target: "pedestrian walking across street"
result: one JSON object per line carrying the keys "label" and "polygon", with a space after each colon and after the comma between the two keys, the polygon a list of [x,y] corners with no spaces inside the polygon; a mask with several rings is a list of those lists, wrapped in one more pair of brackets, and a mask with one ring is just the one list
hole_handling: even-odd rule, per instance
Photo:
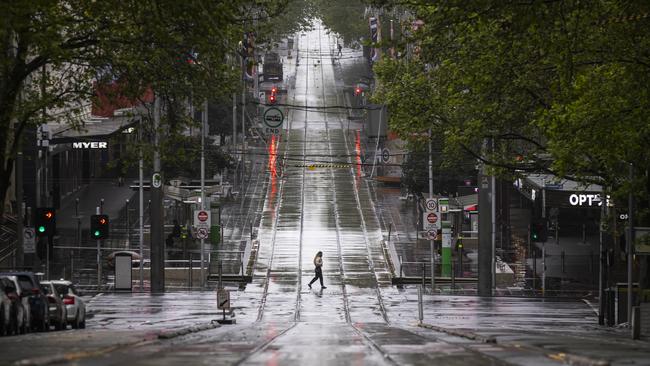
{"label": "pedestrian walking across street", "polygon": [[338,52],[338,56],[341,57],[342,55],[342,45],[339,43],[337,43]]}
{"label": "pedestrian walking across street", "polygon": [[316,255],[313,262],[314,262],[315,268],[315,277],[309,282],[308,286],[311,290],[311,286],[316,280],[320,280],[320,284],[322,289],[326,289],[327,288],[323,283],[322,267],[323,261],[322,256],[323,254],[320,250]]}

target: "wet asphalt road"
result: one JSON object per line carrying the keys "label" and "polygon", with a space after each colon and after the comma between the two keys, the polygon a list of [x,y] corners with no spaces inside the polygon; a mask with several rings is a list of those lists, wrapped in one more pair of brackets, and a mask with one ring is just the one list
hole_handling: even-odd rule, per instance
{"label": "wet asphalt road", "polygon": [[[382,234],[370,191],[355,162],[361,161],[358,134],[348,131],[345,111],[297,108],[289,110],[281,136],[269,140],[266,191],[258,232],[260,246],[254,266],[253,281],[243,290],[234,290],[230,295],[237,324],[212,328],[211,320],[219,318],[214,292],[178,292],[161,295],[137,294],[105,294],[89,299],[88,309],[94,314],[86,329],[0,338],[0,364],[44,365],[57,363],[83,365],[229,365],[233,364],[274,365],[480,365],[597,364],[602,360],[615,364],[650,364],[649,343],[629,341],[622,331],[597,327],[593,308],[581,301],[545,301],[537,299],[424,296],[424,323],[436,326],[432,329],[417,326],[417,287],[396,288],[390,285],[390,273],[382,246]],[[299,57],[285,60],[285,74],[295,73],[295,88],[289,88],[287,104],[317,106],[345,104],[329,54],[337,42],[318,26],[298,38]],[[314,274],[312,260],[317,251],[324,251],[325,290],[316,282],[311,290],[306,286]]]}

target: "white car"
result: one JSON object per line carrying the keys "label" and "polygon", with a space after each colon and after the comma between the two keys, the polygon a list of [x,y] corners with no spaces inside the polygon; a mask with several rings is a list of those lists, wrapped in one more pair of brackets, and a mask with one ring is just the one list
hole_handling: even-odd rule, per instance
{"label": "white car", "polygon": [[67,313],[67,322],[72,325],[72,328],[77,329],[81,329],[85,328],[85,319],[86,312],[85,305],[82,299],[72,283],[70,281],[62,280],[55,280],[51,282],[60,296],[61,296],[66,307]]}

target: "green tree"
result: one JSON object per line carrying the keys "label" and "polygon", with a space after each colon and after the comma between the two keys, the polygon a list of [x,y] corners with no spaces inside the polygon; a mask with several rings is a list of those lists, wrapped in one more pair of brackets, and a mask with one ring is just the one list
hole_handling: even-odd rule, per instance
{"label": "green tree", "polygon": [[[206,98],[229,93],[238,82],[239,74],[228,64],[248,24],[269,22],[274,14],[280,13],[288,1],[261,1],[249,0],[215,1],[191,0],[180,2],[172,0],[148,0],[135,2],[70,0],[31,0],[0,2],[0,40],[3,51],[0,55],[0,183],[0,196],[3,202],[10,185],[10,177],[23,132],[29,127],[57,119],[77,127],[83,123],[80,115],[92,95],[93,81],[100,83],[117,80],[121,85],[121,96],[135,99],[152,89],[165,105],[164,130],[167,135],[178,133],[188,122],[183,107],[190,95],[199,103]],[[0,218],[4,210],[4,203],[0,208]]]}
{"label": "green tree", "polygon": [[314,11],[317,17],[321,19],[326,27],[333,32],[338,34],[344,39],[345,43],[356,41],[363,37],[367,38],[369,34],[368,21],[364,16],[365,10],[365,5],[363,0],[312,0],[314,5]]}
{"label": "green tree", "polygon": [[[610,1],[592,1],[519,2],[487,1],[445,1],[434,4],[414,1],[410,8],[425,25],[406,42],[420,48],[421,52],[405,52],[411,57],[398,60],[385,60],[375,68],[381,85],[375,99],[388,103],[391,113],[391,127],[405,135],[432,127],[438,136],[445,136],[447,153],[464,151],[489,164],[500,174],[510,174],[515,171],[542,171],[576,179],[586,183],[598,183],[619,194],[630,191],[643,192],[647,187],[641,179],[633,186],[625,184],[628,164],[633,163],[641,174],[649,168],[650,157],[645,147],[648,141],[649,75],[650,57],[647,53],[649,38],[646,18],[636,16],[648,13],[648,5]],[[485,138],[492,138],[497,142],[494,151],[484,149]]]}

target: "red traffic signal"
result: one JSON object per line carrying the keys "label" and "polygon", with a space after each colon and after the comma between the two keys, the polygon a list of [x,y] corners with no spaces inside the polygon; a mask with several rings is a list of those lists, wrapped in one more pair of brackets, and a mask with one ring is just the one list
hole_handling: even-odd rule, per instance
{"label": "red traffic signal", "polygon": [[363,92],[362,88],[357,86],[354,91],[355,96],[359,96]]}
{"label": "red traffic signal", "polygon": [[272,105],[273,104],[276,102],[276,96],[275,94],[271,94],[269,97],[269,101]]}
{"label": "red traffic signal", "polygon": [[272,95],[278,94],[277,93],[277,87],[273,86],[271,90]]}

